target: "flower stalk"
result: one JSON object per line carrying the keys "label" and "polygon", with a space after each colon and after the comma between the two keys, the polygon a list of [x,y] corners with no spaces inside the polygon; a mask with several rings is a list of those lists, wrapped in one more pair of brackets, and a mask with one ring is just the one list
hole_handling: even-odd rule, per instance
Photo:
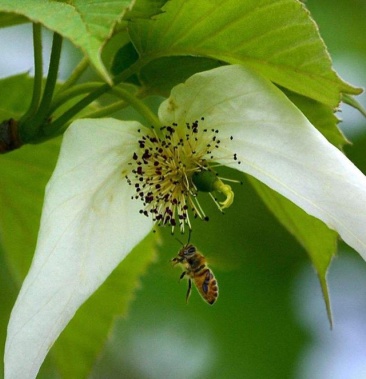
{"label": "flower stalk", "polygon": [[28,110],[22,117],[19,121],[20,126],[27,120],[33,116],[36,112],[38,108],[41,97],[42,90],[43,72],[42,42],[42,34],[41,25],[37,23],[32,23],[33,33],[33,39],[34,61],[35,73],[34,77],[32,98],[31,103]]}

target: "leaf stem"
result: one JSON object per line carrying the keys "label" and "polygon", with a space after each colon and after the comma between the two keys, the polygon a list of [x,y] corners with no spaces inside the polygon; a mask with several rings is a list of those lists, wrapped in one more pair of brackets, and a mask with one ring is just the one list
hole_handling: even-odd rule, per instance
{"label": "leaf stem", "polygon": [[52,99],[57,79],[62,45],[63,38],[58,33],[54,33],[48,74],[46,83],[41,102],[37,112],[34,117],[27,122],[27,128],[26,132],[28,135],[29,139],[37,135],[40,128],[43,123],[49,114],[49,109]]}
{"label": "leaf stem", "polygon": [[95,111],[89,113],[83,116],[85,118],[99,118],[109,116],[114,113],[130,105],[123,100],[121,100],[107,106],[102,107],[99,109]]}
{"label": "leaf stem", "polygon": [[33,92],[30,106],[26,113],[23,115],[19,121],[19,127],[21,130],[22,123],[29,118],[33,116],[36,112],[40,101],[42,88],[43,72],[42,44],[42,34],[41,25],[34,22],[32,26],[33,32],[33,39],[34,61],[35,73],[34,77],[33,86]]}
{"label": "leaf stem", "polygon": [[57,94],[54,99],[50,107],[49,112],[51,114],[59,107],[68,101],[72,100],[73,98],[82,94],[88,93],[99,88],[101,84],[100,82],[87,82],[89,83],[85,83],[77,85],[76,85]]}
{"label": "leaf stem", "polygon": [[77,114],[88,105],[99,97],[103,94],[110,90],[112,88],[108,84],[104,84],[81,100],[69,109],[58,118],[46,127],[43,131],[45,135],[54,136],[61,134],[67,127],[67,123]]}
{"label": "leaf stem", "polygon": [[139,99],[134,95],[128,91],[120,87],[113,87],[112,92],[125,101],[138,111],[150,124],[150,126],[154,126],[156,127],[160,126],[160,122],[157,116],[144,102]]}
{"label": "leaf stem", "polygon": [[82,59],[75,68],[69,77],[62,85],[59,89],[58,92],[59,93],[63,92],[68,89],[75,84],[88,67],[89,66],[89,62],[88,58],[84,57]]}
{"label": "leaf stem", "polygon": [[[112,87],[108,84],[103,84],[93,92],[88,95],[73,106],[58,118],[50,124],[46,126],[48,127],[44,131],[45,135],[51,136],[55,136],[61,134],[67,127],[68,122],[77,114],[88,105],[95,100],[112,89]],[[114,85],[118,84],[125,80],[138,71],[140,67],[144,64],[143,61],[137,61],[128,68],[114,78]]]}

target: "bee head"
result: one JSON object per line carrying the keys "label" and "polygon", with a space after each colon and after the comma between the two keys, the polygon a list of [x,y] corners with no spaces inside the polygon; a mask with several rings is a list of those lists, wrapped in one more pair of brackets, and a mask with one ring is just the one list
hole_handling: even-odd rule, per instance
{"label": "bee head", "polygon": [[180,249],[179,256],[186,258],[189,258],[196,254],[196,247],[190,244],[186,244],[181,250]]}

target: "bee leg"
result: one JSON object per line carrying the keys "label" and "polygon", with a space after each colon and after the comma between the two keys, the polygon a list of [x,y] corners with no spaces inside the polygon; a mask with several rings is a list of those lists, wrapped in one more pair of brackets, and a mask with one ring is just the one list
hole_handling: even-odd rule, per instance
{"label": "bee leg", "polygon": [[182,280],[186,274],[186,273],[187,272],[183,271],[179,278],[179,280]]}
{"label": "bee leg", "polygon": [[174,258],[169,261],[171,262],[173,266],[177,265],[179,262],[180,261],[176,258]]}
{"label": "bee leg", "polygon": [[188,287],[186,295],[186,302],[188,303],[189,298],[191,294],[192,284],[192,282],[190,278],[188,281]]}

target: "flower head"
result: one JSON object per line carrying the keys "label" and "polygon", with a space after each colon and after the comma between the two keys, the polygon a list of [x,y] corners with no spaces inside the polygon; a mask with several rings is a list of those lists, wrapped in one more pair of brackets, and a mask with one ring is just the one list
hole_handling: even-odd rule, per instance
{"label": "flower head", "polygon": [[343,239],[366,259],[366,178],[341,152],[327,141],[292,103],[271,83],[250,70],[239,66],[226,66],[195,75],[173,89],[170,96],[159,108],[159,119],[166,128],[144,131],[140,123],[114,120],[80,120],[73,123],[65,134],[58,164],[48,185],[34,260],[20,292],[9,322],[5,358],[6,378],[34,378],[48,350],[78,308],[96,289],[116,266],[151,229],[154,220],[164,224],[189,224],[188,207],[201,218],[205,216],[195,199],[199,191],[221,191],[226,199],[219,207],[228,206],[234,198],[230,187],[212,175],[215,163],[229,166],[255,177],[337,231]]}
{"label": "flower head", "polygon": [[[191,228],[189,216],[189,208],[195,216],[208,220],[197,199],[198,191],[211,192],[215,190],[226,194],[226,200],[218,205],[220,209],[227,207],[233,202],[233,193],[230,186],[224,184],[213,171],[211,162],[220,157],[220,147],[219,130],[205,128],[204,117],[191,123],[187,122],[183,125],[173,124],[168,126],[164,126],[159,129],[159,134],[153,129],[151,133],[143,132],[138,142],[140,148],[133,153],[132,170],[132,175],[127,177],[129,184],[133,186],[136,192],[134,198],[142,200],[144,208],[139,212],[163,225],[170,224],[174,228],[178,221],[183,232],[185,223]],[[230,158],[234,160],[234,154]]]}

